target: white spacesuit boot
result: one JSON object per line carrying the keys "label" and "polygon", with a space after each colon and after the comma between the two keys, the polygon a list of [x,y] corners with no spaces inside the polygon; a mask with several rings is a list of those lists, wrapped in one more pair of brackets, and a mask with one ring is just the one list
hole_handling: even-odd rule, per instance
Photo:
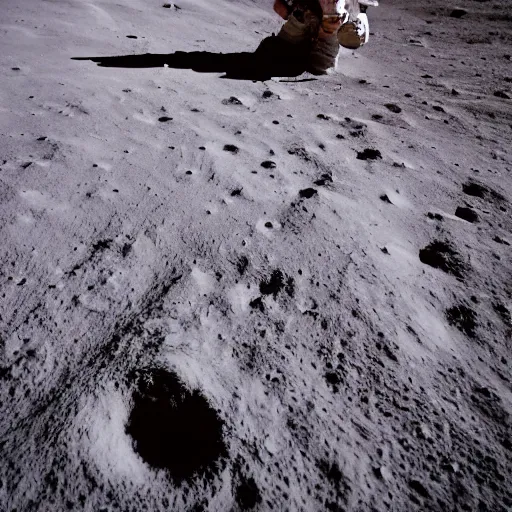
{"label": "white spacesuit boot", "polygon": [[346,12],[344,22],[338,32],[338,40],[340,45],[349,49],[356,49],[367,43],[369,39],[369,25],[368,18],[366,14],[366,10],[368,6],[378,6],[378,0],[348,0],[345,6]]}

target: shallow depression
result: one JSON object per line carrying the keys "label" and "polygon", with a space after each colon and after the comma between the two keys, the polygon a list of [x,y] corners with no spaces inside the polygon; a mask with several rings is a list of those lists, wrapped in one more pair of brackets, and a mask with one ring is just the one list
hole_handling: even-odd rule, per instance
{"label": "shallow depression", "polygon": [[223,438],[223,422],[204,396],[197,390],[189,390],[180,381],[176,375],[159,368],[137,372],[133,377],[136,388],[133,394],[133,408],[130,414],[126,430],[135,442],[135,450],[148,464],[156,468],[167,470],[171,479],[177,483],[199,476],[211,476],[227,453]]}

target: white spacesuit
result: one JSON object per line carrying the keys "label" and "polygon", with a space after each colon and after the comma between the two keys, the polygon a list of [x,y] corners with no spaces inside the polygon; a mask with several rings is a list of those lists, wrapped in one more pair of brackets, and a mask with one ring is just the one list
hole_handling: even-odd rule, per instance
{"label": "white spacesuit", "polygon": [[308,70],[315,74],[324,74],[335,67],[340,45],[346,48],[356,49],[368,42],[369,34],[368,18],[365,12],[367,7],[379,5],[376,0],[275,0],[274,9],[286,22],[280,31],[277,37],[293,46],[307,48],[309,62]]}

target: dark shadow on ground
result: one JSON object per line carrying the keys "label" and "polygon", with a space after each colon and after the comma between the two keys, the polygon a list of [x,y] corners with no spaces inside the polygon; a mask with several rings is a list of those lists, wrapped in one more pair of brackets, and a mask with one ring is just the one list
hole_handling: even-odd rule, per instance
{"label": "dark shadow on ground", "polygon": [[264,81],[274,77],[297,77],[306,71],[308,66],[307,57],[309,53],[306,48],[296,45],[292,47],[275,36],[271,36],[263,40],[255,52],[227,53],[227,54],[207,52],[178,52],[167,54],[150,54],[101,57],[74,57],[73,60],[90,60],[103,67],[134,68],[150,68],[167,66],[176,69],[190,69],[197,72],[206,73],[224,73],[223,78]]}

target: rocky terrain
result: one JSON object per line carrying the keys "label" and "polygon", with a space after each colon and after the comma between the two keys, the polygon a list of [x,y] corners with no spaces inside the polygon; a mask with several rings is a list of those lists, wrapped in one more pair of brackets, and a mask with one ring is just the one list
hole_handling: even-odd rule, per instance
{"label": "rocky terrain", "polygon": [[342,51],[336,73],[326,76],[251,76],[250,53],[281,24],[269,1],[193,0],[165,4],[140,0],[43,1],[5,2],[0,24],[2,36],[0,115],[0,511],[86,511],[455,511],[504,512],[512,509],[512,371],[512,159],[512,5],[504,0],[468,0],[460,6],[414,0],[388,0],[369,12],[372,35],[368,45],[356,52]]}

